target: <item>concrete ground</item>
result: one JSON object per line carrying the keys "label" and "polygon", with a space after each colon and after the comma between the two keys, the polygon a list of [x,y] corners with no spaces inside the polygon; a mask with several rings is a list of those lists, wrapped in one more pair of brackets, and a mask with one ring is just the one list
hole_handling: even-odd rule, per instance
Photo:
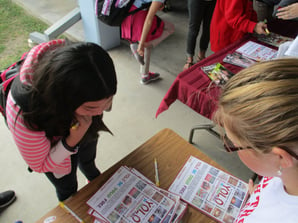
{"label": "concrete ground", "polygon": [[[176,32],[152,51],[151,70],[160,73],[162,77],[160,81],[144,86],[139,83],[139,67],[131,53],[128,45],[124,42],[118,47],[108,51],[114,61],[118,77],[118,91],[115,97],[112,111],[105,114],[104,121],[113,132],[114,136],[102,133],[98,145],[97,163],[100,170],[104,171],[136,148],[163,128],[170,128],[187,140],[192,126],[212,122],[178,101],[156,119],[155,116],[156,111],[163,97],[176,77],[181,71],[185,61],[185,50],[187,30],[187,20],[186,1],[172,1],[172,11],[165,13],[160,13],[161,17],[175,23]],[[32,223],[58,204],[53,186],[48,181],[42,174],[28,172],[27,167],[20,155],[4,123],[0,123],[0,163],[1,175],[0,190],[12,189],[16,191],[17,201],[0,213],[0,223],[12,223],[19,219],[26,223]],[[221,150],[221,145],[219,141],[202,132],[195,134],[195,139],[201,150],[207,154],[235,175],[247,181],[251,174],[241,163],[235,154],[228,154]],[[38,0],[13,0],[18,4],[23,7],[26,11],[51,25],[77,6],[77,2],[73,0]],[[77,40],[84,40],[82,23],[78,22],[67,31],[67,35]],[[85,179],[78,170],[79,187],[85,186]],[[208,56],[213,52],[208,51]]]}

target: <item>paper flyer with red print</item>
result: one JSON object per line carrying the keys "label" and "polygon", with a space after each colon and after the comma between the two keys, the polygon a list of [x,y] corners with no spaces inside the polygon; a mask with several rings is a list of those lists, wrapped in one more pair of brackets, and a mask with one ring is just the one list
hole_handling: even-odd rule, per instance
{"label": "paper flyer with red print", "polygon": [[241,208],[245,203],[248,196],[248,187],[247,183],[202,161],[195,157],[191,156],[182,169],[168,190],[181,196],[181,199],[219,222],[229,223],[233,223],[239,213]]}
{"label": "paper flyer with red print", "polygon": [[277,55],[277,50],[273,49],[258,43],[251,41],[249,41],[235,51],[243,55],[256,61],[265,61],[274,59]]}
{"label": "paper flyer with red print", "polygon": [[138,171],[122,165],[112,176],[87,202],[90,208],[87,213],[96,218],[94,222],[109,223],[140,223],[142,222],[157,223],[177,222],[184,213],[184,212],[188,205],[181,201],[179,196],[162,189],[156,186]]}

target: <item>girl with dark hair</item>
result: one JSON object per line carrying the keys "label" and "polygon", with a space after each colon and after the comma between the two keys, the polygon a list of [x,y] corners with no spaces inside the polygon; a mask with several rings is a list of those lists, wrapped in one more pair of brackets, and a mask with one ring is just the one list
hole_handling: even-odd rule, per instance
{"label": "girl with dark hair", "polygon": [[77,165],[90,182],[101,173],[95,165],[96,149],[99,130],[109,131],[102,120],[103,112],[111,109],[113,97],[116,93],[117,85],[116,75],[112,59],[101,47],[93,43],[68,43],[63,40],[54,40],[36,46],[30,50],[20,70],[20,77],[15,79],[8,97],[6,110],[7,116],[7,123],[19,151],[31,170],[44,173],[56,188],[56,192],[59,200],[63,201],[78,190],[76,171]]}

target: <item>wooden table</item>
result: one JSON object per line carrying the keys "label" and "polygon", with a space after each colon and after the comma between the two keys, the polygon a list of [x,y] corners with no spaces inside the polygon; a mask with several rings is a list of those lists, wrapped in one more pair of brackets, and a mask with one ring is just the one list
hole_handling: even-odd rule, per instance
{"label": "wooden table", "polygon": [[[156,157],[158,161],[160,184],[160,188],[168,189],[182,167],[191,155],[195,156],[208,163],[218,168],[224,170],[219,165],[201,152],[200,151],[170,129],[163,129],[131,153],[81,189],[73,196],[65,201],[65,204],[69,207],[85,222],[93,222],[92,218],[87,214],[88,206],[86,205],[86,201],[107,181],[120,166],[124,165],[135,168],[154,182],[154,158]],[[62,222],[73,223],[77,223],[78,221],[59,206],[57,206],[37,221],[37,223],[44,223],[44,220],[51,216],[56,216],[54,223]],[[189,206],[188,222],[215,222],[215,221],[193,208]]]}

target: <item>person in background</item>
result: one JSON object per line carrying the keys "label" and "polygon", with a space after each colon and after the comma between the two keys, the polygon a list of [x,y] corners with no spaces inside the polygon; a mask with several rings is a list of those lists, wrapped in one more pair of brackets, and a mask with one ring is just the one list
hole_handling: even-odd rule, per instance
{"label": "person in background", "polygon": [[263,22],[257,22],[257,16],[253,8],[253,2],[250,0],[217,0],[211,22],[210,31],[210,39],[211,49],[214,53],[224,48],[230,44],[240,39],[247,33],[252,33],[254,32],[258,34],[266,34],[265,30],[268,26]]}
{"label": "person in background", "polygon": [[4,208],[5,208],[11,204],[16,200],[16,196],[14,191],[10,190],[6,190],[8,191],[1,192],[0,195],[0,210]]}
{"label": "person in background", "polygon": [[56,193],[59,201],[63,201],[76,192],[78,187],[76,171],[78,166],[89,182],[101,174],[95,163],[98,131],[109,131],[103,121],[103,112],[111,109],[112,103],[117,87],[117,80],[114,65],[112,60],[105,50],[96,44],[83,42],[73,43],[60,39],[37,45],[30,50],[20,69],[20,75],[14,79],[13,83],[8,96],[6,110],[8,127],[23,158],[33,172],[44,173],[56,189]]}
{"label": "person in background", "polygon": [[160,74],[158,73],[152,72],[149,70],[150,66],[150,60],[151,52],[152,48],[156,46],[167,37],[174,32],[174,25],[167,21],[161,20],[156,14],[158,11],[163,9],[163,4],[165,0],[136,0],[130,10],[131,11],[141,7],[144,4],[152,2],[149,9],[139,11],[125,18],[121,25],[121,37],[129,41],[131,50],[136,59],[141,65],[140,69],[141,77],[140,84],[147,84],[151,82],[160,78]]}
{"label": "person in background", "polygon": [[263,176],[259,184],[254,186],[252,180],[249,181],[249,186],[250,196],[246,204],[242,209],[235,223],[246,223],[267,222],[274,223],[287,222],[291,223],[297,221],[298,217],[298,134],[298,105],[297,101],[298,93],[298,58],[287,58],[285,59],[278,59],[259,63],[243,70],[238,73],[229,80],[223,88],[219,99],[218,108],[214,115],[214,121],[225,129],[226,137],[226,146],[232,151],[237,151],[239,157],[245,165],[260,176]]}
{"label": "person in background", "polygon": [[284,7],[281,7],[277,9],[277,11],[276,16],[280,19],[287,20],[298,19],[298,1],[296,0],[296,3],[293,3]]}
{"label": "person in background", "polygon": [[274,4],[278,3],[281,0],[254,0],[253,3],[254,10],[256,11],[257,15],[258,21],[264,21],[265,19],[268,21],[272,21],[273,18],[272,15],[274,7]]}
{"label": "person in background", "polygon": [[187,56],[186,64],[184,65],[183,70],[187,69],[194,64],[194,59],[193,59],[195,52],[197,38],[200,30],[201,23],[203,24],[202,33],[200,38],[199,51],[197,58],[198,62],[206,57],[206,51],[208,47],[210,38],[210,24],[213,12],[217,0],[188,0],[189,23],[188,28],[187,42],[187,46],[186,50]]}

